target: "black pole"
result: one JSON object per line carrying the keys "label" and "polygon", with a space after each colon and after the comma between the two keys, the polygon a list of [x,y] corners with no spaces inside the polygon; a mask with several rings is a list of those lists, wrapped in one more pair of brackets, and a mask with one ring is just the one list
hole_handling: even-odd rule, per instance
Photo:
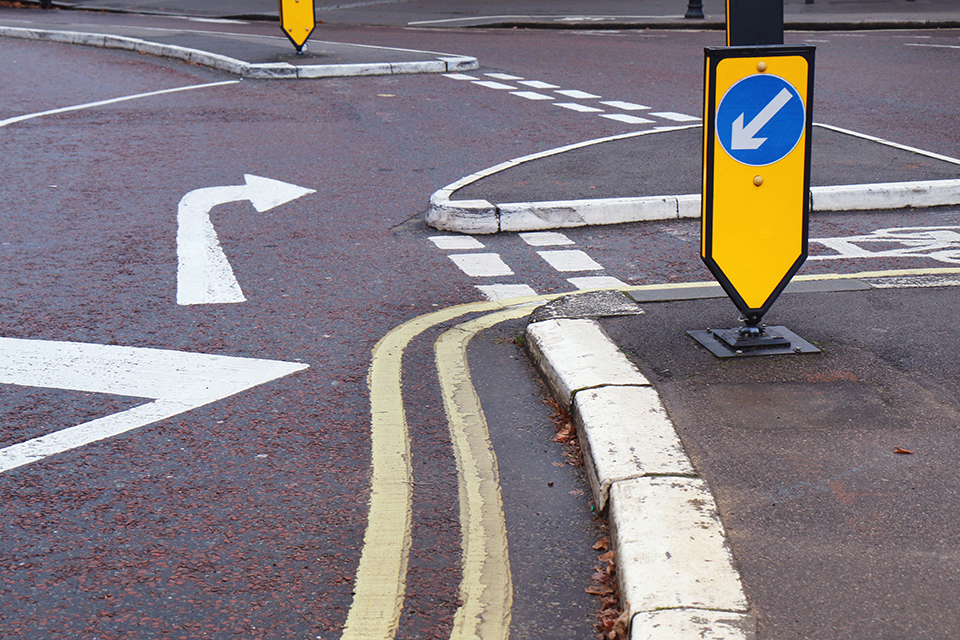
{"label": "black pole", "polygon": [[687,10],[684,16],[685,19],[705,19],[702,6],[702,0],[688,0]]}

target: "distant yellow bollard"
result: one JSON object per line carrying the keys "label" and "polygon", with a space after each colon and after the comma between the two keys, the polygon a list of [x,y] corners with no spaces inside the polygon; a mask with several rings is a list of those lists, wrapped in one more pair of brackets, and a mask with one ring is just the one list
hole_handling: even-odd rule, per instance
{"label": "distant yellow bollard", "polygon": [[280,25],[285,34],[295,46],[298,53],[302,53],[306,42],[312,33],[316,25],[314,4],[314,0],[279,0]]}

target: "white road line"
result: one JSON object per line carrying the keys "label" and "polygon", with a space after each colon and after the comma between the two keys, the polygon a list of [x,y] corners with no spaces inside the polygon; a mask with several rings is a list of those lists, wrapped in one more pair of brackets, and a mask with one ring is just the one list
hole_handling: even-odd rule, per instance
{"label": "white road line", "polygon": [[520,233],[519,236],[527,245],[534,246],[544,246],[571,245],[576,243],[562,233],[556,232],[531,232],[527,233]]}
{"label": "white road line", "polygon": [[472,83],[478,85],[488,88],[500,90],[516,90],[517,88],[513,86],[494,81],[481,81],[479,80]]}
{"label": "white road line", "polygon": [[691,122],[700,121],[701,118],[680,113],[674,112],[653,112],[648,115],[650,115],[677,122]]}
{"label": "white road line", "polygon": [[950,157],[909,146],[893,142],[874,136],[820,123],[815,123],[818,127],[876,142],[888,146],[950,163],[960,165],[960,159]]}
{"label": "white road line", "polygon": [[495,284],[491,285],[476,285],[476,287],[489,301],[495,301],[519,297],[536,296],[537,292],[531,287],[525,284]]}
{"label": "white road line", "polygon": [[478,80],[478,78],[466,74],[456,73],[450,73],[448,74],[442,74],[443,76],[451,79],[460,80]]}
{"label": "white road line", "polygon": [[522,85],[537,89],[558,89],[560,86],[545,82],[533,80],[529,80],[517,83]]}
{"label": "white road line", "polygon": [[905,43],[905,46],[929,47],[938,48],[947,48],[960,49],[960,46],[956,45],[933,44],[925,43]]}
{"label": "white road line", "polygon": [[952,286],[960,286],[960,279],[956,276],[920,276],[918,277],[905,277],[885,278],[869,281],[869,283],[872,287],[881,289],[898,288],[922,288]]}
{"label": "white road line", "polygon": [[568,97],[578,99],[593,99],[600,98],[601,96],[593,94],[578,90],[558,90],[555,92]]}
{"label": "white road line", "polygon": [[530,91],[512,91],[511,94],[531,100],[553,100],[554,98],[550,96]]}
{"label": "white road line", "polygon": [[598,114],[602,117],[612,120],[630,124],[646,124],[653,123],[654,121],[646,118],[624,114]]}
{"label": "white road line", "polygon": [[50,110],[8,118],[0,121],[0,128],[16,123],[45,116],[94,108],[121,102],[191,90],[237,84],[240,80],[233,80],[174,88],[126,96]]}
{"label": "white road line", "polygon": [[563,108],[579,112],[586,113],[602,112],[602,109],[585,105],[582,105],[578,103],[555,103],[555,105]]}
{"label": "white road line", "polygon": [[[699,122],[702,118],[677,112],[667,111],[649,112],[650,107],[638,103],[619,100],[599,100],[600,105],[625,111],[648,111],[644,114],[673,122],[682,123]],[[655,120],[635,115],[616,113],[604,113],[604,109],[578,103],[554,102],[554,105],[580,113],[593,113],[610,120],[630,125],[656,124]],[[554,89],[556,94],[580,100],[598,99],[602,96],[579,90],[559,89],[557,85],[535,80],[523,80],[518,76],[500,73],[486,73],[485,76],[502,80],[515,80],[518,84],[537,89]],[[467,74],[444,74],[455,79],[469,79],[475,84],[499,90],[509,90],[511,94],[533,101],[553,100],[550,96],[532,91],[515,90],[513,86],[494,81],[477,80]]]}
{"label": "white road line", "polygon": [[579,277],[569,278],[567,281],[574,285],[578,289],[583,290],[590,289],[615,288],[626,287],[627,285],[618,279],[610,276],[589,276],[587,277]]}
{"label": "white road line", "polygon": [[259,359],[222,356],[167,350],[69,342],[0,338],[0,383],[98,393],[150,399],[146,404],[0,449],[0,472],[31,463],[52,455],[124,433],[131,430],[196,408],[306,368],[305,364]]}
{"label": "white road line", "polygon": [[609,101],[601,101],[600,104],[624,110],[644,110],[649,109],[649,107],[635,103],[616,100],[611,100]]}
{"label": "white road line", "polygon": [[504,263],[499,254],[493,253],[476,253],[474,254],[454,254],[447,256],[467,275],[473,277],[493,277],[511,275],[515,273]]}
{"label": "white road line", "polygon": [[471,236],[450,236],[435,236],[427,238],[432,242],[441,250],[463,250],[480,249],[485,247],[485,245]]}
{"label": "white road line", "polygon": [[552,250],[550,251],[538,251],[537,253],[556,270],[562,272],[603,270],[604,268],[583,251],[579,250]]}

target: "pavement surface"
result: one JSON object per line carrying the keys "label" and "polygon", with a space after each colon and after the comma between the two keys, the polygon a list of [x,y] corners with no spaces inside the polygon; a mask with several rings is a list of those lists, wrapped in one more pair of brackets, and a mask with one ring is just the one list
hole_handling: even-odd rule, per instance
{"label": "pavement surface", "polygon": [[[564,300],[528,325],[530,348],[561,401],[572,409],[593,464],[591,480],[598,504],[608,503],[616,540],[621,581],[634,621],[632,637],[789,638],[800,617],[809,638],[937,638],[960,625],[955,599],[960,573],[960,532],[955,521],[960,483],[952,463],[960,405],[957,337],[942,320],[960,312],[942,289],[960,283],[953,269],[946,273],[866,275],[786,293],[776,307],[775,319],[822,349],[815,355],[719,360],[685,334],[686,330],[736,325],[736,315],[714,286],[631,289],[631,299],[605,296],[594,310],[566,309]],[[145,1],[54,3],[57,8],[133,13],[123,26],[99,24],[95,12],[55,11],[34,14],[0,12],[4,36],[50,39],[52,31],[110,35],[127,40],[88,39],[82,43],[113,47],[136,40],[171,47],[144,51],[217,66],[224,57],[245,64],[230,69],[243,76],[259,67],[268,78],[385,73],[423,71],[461,73],[477,65],[466,56],[357,46],[311,39],[308,56],[295,56],[284,38],[240,37],[193,29],[160,33],[136,24],[137,13],[175,15],[204,19],[276,19],[275,2],[225,1],[203,3]],[[610,141],[527,161],[448,191],[451,199],[520,203],[636,197],[639,183],[653,196],[696,194],[698,184],[699,129],[694,125]],[[814,133],[814,186],[832,186],[957,181],[960,161],[824,128]],[[425,2],[419,27],[536,26],[574,28],[676,27],[692,24],[675,14],[676,2],[642,2],[644,16],[624,15],[621,2],[591,3],[595,15],[573,20],[555,13],[548,2],[490,3],[490,15],[457,16],[448,3]],[[876,1],[863,3],[785,2],[787,28],[951,27],[960,24],[960,7],[948,0]],[[612,438],[609,428],[591,436],[592,428],[612,420],[611,411],[650,438],[653,458],[637,455],[605,461],[598,445]],[[317,6],[317,17],[329,23],[395,24],[389,2]],[[722,4],[707,0],[701,28],[722,28]],[[565,382],[551,373],[564,368],[598,377]],[[639,395],[628,403],[603,394],[609,388]],[[827,582],[811,578],[813,566],[832,574]],[[655,571],[664,572],[660,582],[647,579]],[[867,304],[847,304],[851,295]]]}
{"label": "pavement surface", "polygon": [[[572,309],[533,316],[527,331],[530,348],[559,398],[568,401],[596,475],[590,479],[598,496],[608,494],[620,558],[632,558],[642,576],[624,587],[635,614],[633,637],[663,637],[760,638],[942,638],[960,626],[954,603],[960,562],[955,546],[960,534],[953,519],[960,482],[951,461],[956,445],[960,373],[952,356],[957,335],[941,323],[957,311],[957,298],[947,288],[960,284],[960,270],[929,276],[855,275],[841,282],[809,280],[781,297],[770,316],[820,347],[820,354],[719,359],[688,335],[687,330],[736,325],[732,304],[718,291],[713,298],[692,286],[628,290],[644,313],[616,313],[623,301],[597,300],[594,305],[560,300]],[[733,554],[727,556],[716,538],[672,540],[671,533],[709,529],[722,521]],[[715,584],[706,595],[676,576],[680,566]],[[603,426],[626,432],[619,444],[630,455],[606,457],[613,437]],[[693,485],[674,497],[662,486],[668,478],[674,487],[703,480],[716,500]],[[621,371],[617,350],[639,365],[640,372]],[[719,621],[705,616],[704,610],[726,613]],[[643,395],[653,385],[663,402]],[[664,422],[674,425],[679,441],[674,441]],[[676,635],[656,635],[672,625]],[[591,368],[597,354],[606,363]],[[669,609],[671,621],[657,619]],[[717,577],[717,565],[730,572]]]}

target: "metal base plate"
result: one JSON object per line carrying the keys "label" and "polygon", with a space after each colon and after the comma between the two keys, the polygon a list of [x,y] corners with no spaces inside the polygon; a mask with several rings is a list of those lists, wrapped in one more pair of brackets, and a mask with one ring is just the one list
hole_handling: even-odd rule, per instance
{"label": "metal base plate", "polygon": [[820,350],[785,327],[781,326],[765,326],[764,337],[751,339],[737,339],[739,329],[705,330],[688,331],[687,333],[715,355],[720,358],[771,355],[787,355],[811,353],[819,353]]}

